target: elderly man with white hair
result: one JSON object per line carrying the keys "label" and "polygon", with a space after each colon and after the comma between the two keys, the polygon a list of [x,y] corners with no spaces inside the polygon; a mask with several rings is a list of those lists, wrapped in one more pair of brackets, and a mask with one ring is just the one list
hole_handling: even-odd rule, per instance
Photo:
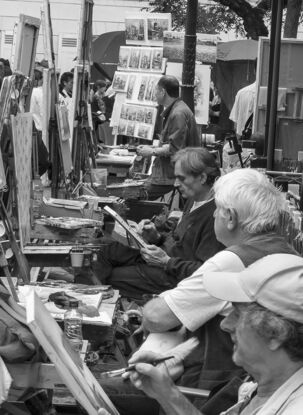
{"label": "elderly man with white hair", "polygon": [[[227,247],[209,259],[189,277],[181,281],[174,289],[164,292],[146,304],[143,311],[143,325],[146,330],[152,332],[166,332],[182,325],[200,340],[199,346],[184,362],[184,373],[178,381],[179,385],[211,389],[219,387],[240,373],[232,361],[233,346],[229,336],[220,329],[220,323],[230,309],[230,303],[220,301],[208,293],[204,286],[204,275],[209,272],[239,272],[266,255],[280,253],[296,255],[296,253],[278,233],[280,218],[285,203],[280,192],[268,180],[265,175],[252,169],[239,169],[219,178],[214,185],[214,193],[216,206],[215,217],[215,232],[217,239]],[[142,413],[142,405],[152,408],[152,402],[148,405],[145,397],[137,395],[138,406],[135,407],[135,395],[130,388],[117,381],[104,387],[123,415],[129,415],[125,397],[131,395],[133,415]],[[229,407],[235,400],[234,394],[228,394],[220,404],[220,410],[216,407],[217,412],[210,408],[206,411],[203,400],[195,401],[195,405],[200,408],[205,415],[212,415]],[[129,361],[135,363],[145,356],[138,353]],[[157,414],[158,408],[148,411],[149,415]],[[120,392],[124,389],[125,393]]]}
{"label": "elderly man with white hair", "polygon": [[[221,413],[221,415],[298,415],[302,413],[303,403],[303,259],[297,256],[286,254],[274,254],[261,259],[239,273],[214,272],[204,274],[204,287],[210,295],[224,302],[232,302],[233,308],[221,324],[222,329],[230,333],[234,345],[233,352],[233,359],[236,364],[243,367],[252,377],[253,381],[242,385],[239,392],[239,401],[229,409]],[[156,367],[146,363],[137,363],[136,372],[131,375],[131,379],[135,386],[143,390],[158,401],[166,414],[195,415],[201,414],[180,392],[171,379],[164,364]],[[145,354],[145,361],[154,360],[154,354]]]}

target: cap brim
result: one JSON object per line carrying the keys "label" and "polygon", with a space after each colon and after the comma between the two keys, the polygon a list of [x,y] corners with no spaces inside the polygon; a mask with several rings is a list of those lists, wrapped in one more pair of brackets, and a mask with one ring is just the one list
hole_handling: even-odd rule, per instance
{"label": "cap brim", "polygon": [[242,287],[241,282],[240,275],[243,273],[232,273],[222,271],[224,272],[206,272],[203,276],[203,280],[204,286],[210,295],[221,300],[232,302],[251,302],[253,301],[245,292]]}

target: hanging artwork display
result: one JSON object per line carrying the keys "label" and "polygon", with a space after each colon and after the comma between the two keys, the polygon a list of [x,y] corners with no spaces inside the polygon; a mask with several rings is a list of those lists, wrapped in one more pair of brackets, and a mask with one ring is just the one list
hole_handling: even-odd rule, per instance
{"label": "hanging artwork display", "polygon": [[150,73],[132,73],[122,72],[116,71],[113,79],[112,88],[117,92],[126,92],[126,100],[127,102],[131,101],[133,103],[148,105],[152,105],[156,106],[157,102],[155,93],[156,91],[156,86],[158,82],[162,75],[158,75]]}
{"label": "hanging artwork display", "polygon": [[[185,32],[167,31],[163,35],[163,56],[171,62],[183,62],[184,50],[184,42]],[[216,61],[218,36],[216,35],[197,33],[196,46],[196,61],[204,63],[215,63]]]}
{"label": "hanging artwork display", "polygon": [[125,19],[126,37],[126,45],[157,45],[162,46],[163,40],[164,32],[171,30],[171,13],[146,13],[142,13],[134,14],[127,14]]}
{"label": "hanging artwork display", "polygon": [[122,104],[121,109],[119,116],[118,129],[118,134],[124,135],[128,135],[148,140],[152,140],[153,136],[155,122],[157,114],[157,109],[153,107],[136,106],[132,104],[128,104],[124,103],[126,104]]}
{"label": "hanging artwork display", "polygon": [[121,46],[119,53],[119,60],[118,64],[117,69],[123,71],[134,71],[149,72],[164,73],[165,69],[166,59],[163,58],[163,47],[139,47]]}

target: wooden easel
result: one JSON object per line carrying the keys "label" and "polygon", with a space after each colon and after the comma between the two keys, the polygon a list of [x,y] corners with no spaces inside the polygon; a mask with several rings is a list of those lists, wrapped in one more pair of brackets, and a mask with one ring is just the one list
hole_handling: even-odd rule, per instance
{"label": "wooden easel", "polygon": [[59,97],[59,93],[58,82],[55,63],[55,56],[53,44],[53,37],[50,10],[50,5],[49,0],[44,0],[43,4],[42,21],[43,33],[47,59],[51,76],[50,82],[51,90],[50,119],[49,126],[49,145],[50,157],[52,164],[52,182],[51,189],[52,197],[57,197],[58,189],[61,180],[66,181],[67,176],[72,172],[72,162],[69,142],[63,141],[58,126],[58,122],[56,112],[56,105],[58,105]]}
{"label": "wooden easel", "polygon": [[97,142],[89,125],[88,114],[89,86],[91,58],[92,32],[93,0],[82,0],[78,42],[77,62],[75,67],[73,91],[73,118],[78,121],[77,126],[73,129],[72,150],[72,155],[74,166],[74,174],[75,184],[77,184],[85,174],[89,171],[91,167],[96,168],[95,155],[97,151]]}

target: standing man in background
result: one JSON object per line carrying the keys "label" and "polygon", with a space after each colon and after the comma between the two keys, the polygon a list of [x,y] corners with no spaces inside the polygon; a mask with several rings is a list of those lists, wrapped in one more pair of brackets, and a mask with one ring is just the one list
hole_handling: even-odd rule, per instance
{"label": "standing man in background", "polygon": [[171,162],[171,157],[179,150],[186,147],[196,147],[200,146],[200,141],[194,115],[188,106],[179,98],[179,81],[173,76],[165,75],[160,78],[156,87],[156,97],[158,104],[164,106],[164,110],[161,116],[163,121],[162,130],[160,137],[160,142],[158,147],[143,145],[138,146],[137,153],[143,157],[156,157],[152,168],[151,176],[146,182],[146,188],[149,199],[154,200],[173,190],[174,184],[174,168]]}

